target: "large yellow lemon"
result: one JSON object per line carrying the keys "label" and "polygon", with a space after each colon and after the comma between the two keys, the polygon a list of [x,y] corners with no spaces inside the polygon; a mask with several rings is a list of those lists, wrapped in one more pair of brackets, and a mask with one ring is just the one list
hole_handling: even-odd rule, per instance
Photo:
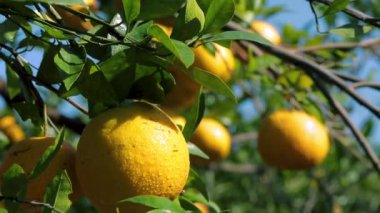
{"label": "large yellow lemon", "polygon": [[145,212],[142,208],[124,203],[118,204],[120,200],[139,195],[154,195],[167,197],[172,199],[178,197],[186,183],[189,171],[189,154],[186,142],[180,130],[165,113],[153,105],[143,102],[135,102],[123,107],[116,108],[105,112],[92,120],[83,131],[78,145],[76,166],[79,179],[84,193],[98,209],[105,213],[116,212],[117,207],[122,212]]}
{"label": "large yellow lemon", "polygon": [[281,37],[279,33],[274,26],[264,21],[258,20],[256,20],[252,22],[251,27],[252,30],[260,35],[272,43],[276,45],[282,44],[281,43]]}
{"label": "large yellow lemon", "polygon": [[302,111],[290,110],[279,110],[269,115],[262,123],[259,131],[258,140],[258,150],[263,160],[270,166],[280,169],[287,169],[296,170],[307,169],[321,163],[325,158],[329,150],[329,138],[327,129],[315,118]]}
{"label": "large yellow lemon", "polygon": [[[29,180],[26,192],[25,200],[43,202],[44,196],[47,186],[58,172],[63,169],[66,169],[72,183],[73,192],[70,198],[73,200],[77,200],[81,194],[80,189],[75,172],[75,151],[73,147],[66,143],[64,143],[58,153],[54,157],[47,168],[39,176],[34,179]],[[14,163],[19,164],[24,170],[27,175],[31,172],[47,148],[54,143],[55,138],[51,137],[31,137],[33,138],[28,138],[12,146],[8,152],[0,168],[0,174],[2,174]],[[37,207],[33,207],[29,205],[21,206],[34,211],[39,211]]]}

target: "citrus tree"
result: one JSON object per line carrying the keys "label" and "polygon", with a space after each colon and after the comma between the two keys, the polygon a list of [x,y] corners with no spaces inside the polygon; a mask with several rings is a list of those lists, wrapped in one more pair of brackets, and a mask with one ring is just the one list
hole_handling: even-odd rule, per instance
{"label": "citrus tree", "polygon": [[[287,25],[278,30],[266,20],[273,15],[285,13],[282,7],[268,7],[265,0],[172,0],[156,1],[116,0],[112,1],[80,0],[0,0],[0,54],[1,68],[0,93],[5,103],[0,119],[1,143],[0,190],[1,212],[248,212],[379,212],[380,200],[378,145],[371,141],[380,114],[372,95],[377,93],[376,73],[370,73],[364,65],[377,63],[380,41],[378,37],[380,3],[373,1],[308,0],[310,11],[303,11],[314,15],[313,33]],[[351,118],[357,107],[372,114],[361,123]]]}

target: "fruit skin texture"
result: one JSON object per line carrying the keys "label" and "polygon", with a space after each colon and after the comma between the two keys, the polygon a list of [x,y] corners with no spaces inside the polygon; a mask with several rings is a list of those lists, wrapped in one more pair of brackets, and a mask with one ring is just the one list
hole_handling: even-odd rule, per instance
{"label": "fruit skin texture", "polygon": [[194,48],[195,60],[194,65],[215,75],[226,81],[230,79],[235,68],[235,63],[233,54],[231,50],[220,45],[215,43],[212,44],[215,48],[215,52],[214,54],[209,51],[203,46],[199,46]]}
{"label": "fruit skin texture", "polygon": [[23,130],[17,123],[14,117],[9,115],[7,115],[0,118],[0,131],[2,131],[8,138],[11,143],[17,143],[25,139],[25,135]]}
{"label": "fruit skin texture", "polygon": [[[189,170],[189,154],[186,142],[181,132],[168,115],[153,105],[143,102],[135,102],[123,107],[115,108],[105,112],[92,120],[83,131],[78,145],[76,166],[78,176],[84,193],[101,212],[116,212],[117,201],[138,195],[155,195],[167,197],[173,199],[180,194],[187,181]],[[124,203],[118,205],[120,212],[146,212],[144,208]]]}
{"label": "fruit skin texture", "polygon": [[[73,192],[70,196],[71,200],[78,200],[81,193],[76,176],[74,167],[75,165],[75,149],[67,143],[64,143],[58,153],[57,152],[47,168],[37,177],[29,181],[26,192],[25,200],[34,200],[42,202],[47,186],[58,172],[62,169],[66,169],[72,184]],[[27,175],[30,173],[35,166],[46,149],[54,143],[55,138],[51,137],[30,137],[12,146],[9,150],[0,168],[0,172],[1,176],[13,163],[19,164],[24,170]],[[29,209],[33,209],[33,211],[37,211],[38,207],[33,207],[29,205],[25,205],[21,208]]]}
{"label": "fruit skin texture", "polygon": [[258,150],[263,160],[270,166],[280,169],[299,170],[308,169],[321,163],[327,155],[329,150],[329,141],[328,130],[315,118],[302,111],[290,110],[279,110],[269,115],[263,122],[260,128],[258,136]]}
{"label": "fruit skin texture", "polygon": [[[209,161],[218,161],[224,159],[229,155],[231,148],[231,136],[228,130],[219,122],[213,118],[205,117],[201,121],[193,134],[189,140],[196,145],[210,157]],[[204,164],[200,161],[205,161],[204,159],[198,158],[193,158],[196,159],[195,163]]]}
{"label": "fruit skin texture", "polygon": [[264,21],[258,20],[256,20],[252,22],[251,26],[250,26],[252,30],[256,32],[263,37],[272,43],[276,45],[277,45],[281,44],[282,40],[280,35],[279,33],[274,26]]}

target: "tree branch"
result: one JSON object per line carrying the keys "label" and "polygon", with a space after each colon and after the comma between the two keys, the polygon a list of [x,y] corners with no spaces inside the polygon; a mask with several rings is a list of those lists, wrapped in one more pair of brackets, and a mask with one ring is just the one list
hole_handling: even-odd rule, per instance
{"label": "tree branch", "polygon": [[[380,28],[380,20],[379,18],[375,18],[364,13],[349,6],[346,7],[346,8],[342,10],[344,13],[356,19],[357,19],[366,23],[377,27]],[[320,3],[325,5],[329,6],[333,3],[332,2],[331,0],[308,0],[308,1]]]}

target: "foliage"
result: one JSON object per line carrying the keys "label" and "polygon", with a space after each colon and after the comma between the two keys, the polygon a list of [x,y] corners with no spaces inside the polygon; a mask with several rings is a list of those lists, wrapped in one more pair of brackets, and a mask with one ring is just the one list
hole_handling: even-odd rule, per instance
{"label": "foliage", "polygon": [[[306,30],[298,29],[291,25],[284,25],[282,29],[282,47],[273,46],[264,38],[248,29],[254,19],[265,19],[286,11],[281,7],[268,7],[265,0],[187,0],[144,1],[124,0],[119,2],[102,0],[98,11],[72,9],[72,5],[86,6],[79,0],[63,0],[59,1],[41,0],[0,0],[0,59],[6,64],[1,69],[0,92],[7,105],[1,115],[15,114],[29,136],[59,134],[58,140],[43,155],[37,167],[33,170],[32,177],[38,176],[47,166],[63,139],[56,126],[67,128],[66,140],[76,144],[85,123],[105,110],[137,100],[144,100],[158,105],[163,103],[166,96],[177,83],[168,68],[174,66],[183,69],[189,78],[202,85],[194,105],[177,111],[188,119],[182,133],[188,140],[204,115],[216,118],[226,125],[233,136],[233,147],[229,159],[214,163],[205,168],[192,167],[185,191],[175,200],[152,196],[139,196],[120,201],[139,203],[155,208],[152,212],[159,212],[166,208],[174,212],[199,211],[193,203],[197,202],[206,203],[212,212],[228,211],[235,212],[378,212],[380,208],[379,163],[377,159],[379,148],[369,142],[380,117],[375,102],[356,90],[361,88],[380,89],[371,73],[363,72],[362,65],[379,58],[377,46],[380,42],[376,37],[380,24],[378,19],[380,3],[375,1],[339,1],[319,0],[309,1],[312,9],[304,13],[313,13],[316,18],[315,29],[319,31],[317,35],[310,35]],[[307,171],[281,171],[270,168],[263,163],[257,151],[256,134],[264,115],[281,108],[301,109],[321,120],[329,129],[332,149],[323,164]],[[232,80],[226,82],[216,75],[193,65],[195,58],[192,48],[200,44],[210,44],[214,42],[232,48],[237,65]],[[10,211],[15,211],[23,199],[28,178],[20,166],[14,165],[2,176],[2,194]],[[67,200],[71,189],[66,173],[62,171],[55,177],[50,185],[44,201],[48,206],[41,203],[47,213],[55,209],[68,210],[71,201]],[[359,103],[375,116],[369,116],[359,128],[350,117]],[[58,9],[73,14],[78,23],[91,22],[91,29],[82,29],[70,25],[70,20],[56,15]],[[71,205],[69,212],[91,212],[96,211],[85,197]],[[168,35],[155,21],[168,16],[176,18],[172,34]],[[0,139],[1,157],[12,144],[3,135]],[[196,147],[190,146],[190,154],[206,157],[204,153]],[[37,55],[37,59],[26,60],[28,54]],[[324,22],[327,28],[320,29],[320,22]]]}

